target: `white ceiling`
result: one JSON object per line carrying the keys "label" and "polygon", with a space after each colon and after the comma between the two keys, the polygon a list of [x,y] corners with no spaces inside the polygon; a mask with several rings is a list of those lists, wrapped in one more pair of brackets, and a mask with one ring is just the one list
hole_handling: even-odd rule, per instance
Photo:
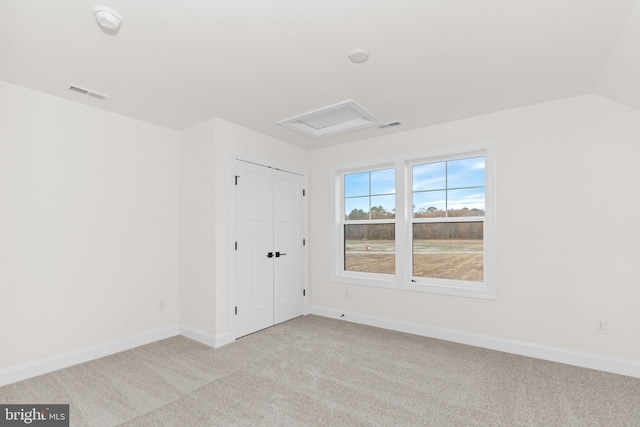
{"label": "white ceiling", "polygon": [[[565,97],[596,92],[640,109],[640,7],[637,0],[465,0],[195,0],[176,1],[158,0],[1,0],[0,5],[0,80],[40,91],[178,130],[218,117],[305,148],[321,147]],[[385,129],[374,128],[318,140],[313,140],[277,125],[277,121],[352,98],[385,122],[400,120],[404,125]],[[100,3],[121,13],[125,21],[117,35],[106,34],[97,26],[91,9]],[[112,96],[104,103],[66,90],[69,83]],[[350,62],[346,55],[355,48],[367,49],[372,57],[362,65]]]}

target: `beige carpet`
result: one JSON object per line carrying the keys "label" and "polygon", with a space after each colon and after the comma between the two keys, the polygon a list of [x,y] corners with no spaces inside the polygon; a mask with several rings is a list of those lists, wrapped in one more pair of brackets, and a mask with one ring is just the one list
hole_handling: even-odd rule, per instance
{"label": "beige carpet", "polygon": [[383,425],[400,426],[640,426],[640,379],[621,376],[400,333],[314,316],[305,316],[254,334],[216,350],[182,337],[176,337],[0,388],[0,403],[70,403],[71,426],[232,426],[236,425],[321,426]]}

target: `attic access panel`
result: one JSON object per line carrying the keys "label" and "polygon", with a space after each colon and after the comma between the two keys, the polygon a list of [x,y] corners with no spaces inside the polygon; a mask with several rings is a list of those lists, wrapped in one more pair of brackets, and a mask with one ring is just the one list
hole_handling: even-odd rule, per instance
{"label": "attic access panel", "polygon": [[353,100],[347,100],[342,102],[280,121],[277,123],[283,126],[309,137],[316,139],[367,128],[378,125],[382,122],[375,116],[363,107]]}

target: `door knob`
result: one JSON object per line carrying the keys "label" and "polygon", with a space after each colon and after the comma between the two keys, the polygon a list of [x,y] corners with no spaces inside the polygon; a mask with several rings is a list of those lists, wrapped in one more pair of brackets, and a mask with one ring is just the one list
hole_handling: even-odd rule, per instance
{"label": "door knob", "polygon": [[287,254],[285,253],[276,252],[275,255],[277,257],[283,256]]}

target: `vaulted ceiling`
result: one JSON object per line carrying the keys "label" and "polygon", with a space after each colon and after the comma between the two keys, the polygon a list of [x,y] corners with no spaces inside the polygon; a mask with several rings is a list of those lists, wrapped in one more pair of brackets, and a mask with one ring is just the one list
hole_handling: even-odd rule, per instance
{"label": "vaulted ceiling", "polygon": [[[218,117],[288,142],[312,149],[536,103],[594,92],[640,109],[640,0],[326,0],[318,1],[282,0],[94,0],[3,0],[0,4],[0,80],[178,130]],[[402,126],[384,129],[372,128],[317,140],[313,140],[277,125],[277,121],[352,98],[385,122],[402,121]],[[99,3],[119,11],[125,21],[117,34],[108,34],[97,27],[92,8]],[[69,83],[112,96],[108,101],[99,101],[68,91]],[[357,48],[369,50],[370,60],[360,64],[349,62],[348,53]]]}

